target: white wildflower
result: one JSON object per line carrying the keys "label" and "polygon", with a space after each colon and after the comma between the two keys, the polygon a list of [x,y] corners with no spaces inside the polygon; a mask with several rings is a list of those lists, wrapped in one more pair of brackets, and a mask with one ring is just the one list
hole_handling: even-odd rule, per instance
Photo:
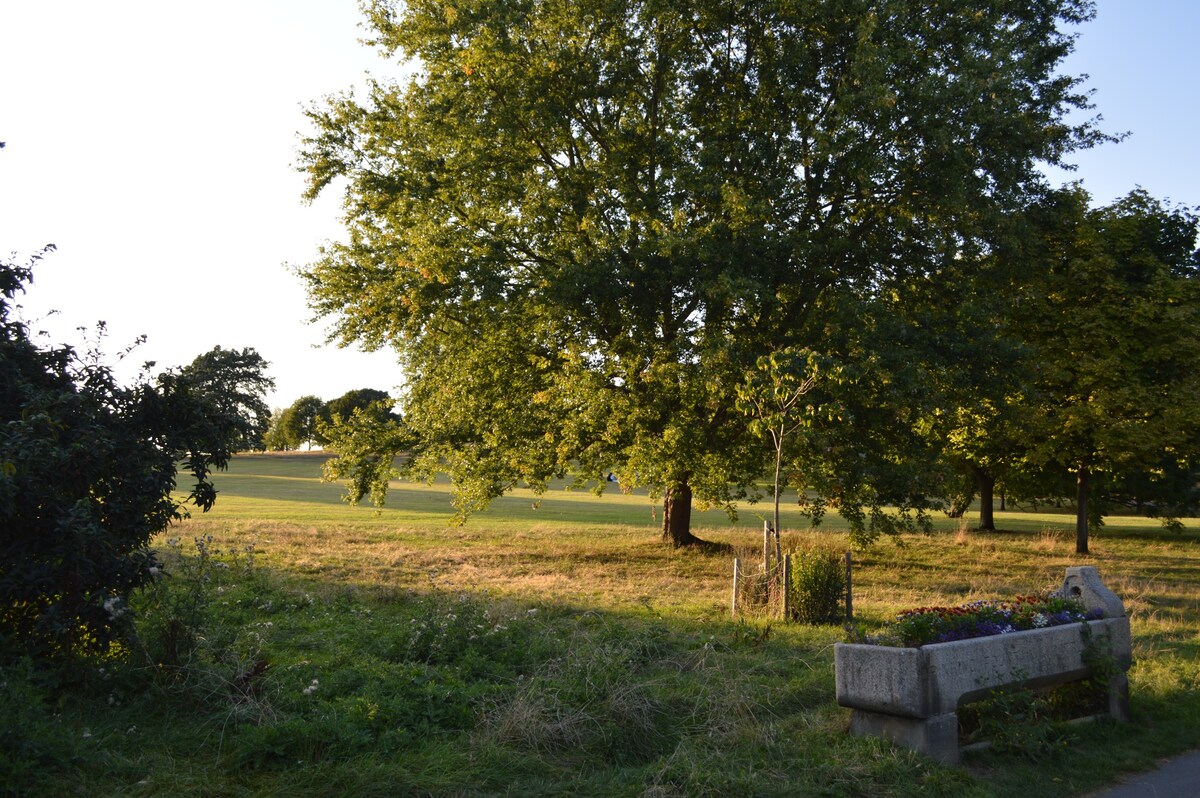
{"label": "white wildflower", "polygon": [[127,608],[122,607],[122,599],[119,597],[112,597],[104,601],[103,606],[105,610],[109,615],[111,619],[115,620],[119,618],[127,612]]}

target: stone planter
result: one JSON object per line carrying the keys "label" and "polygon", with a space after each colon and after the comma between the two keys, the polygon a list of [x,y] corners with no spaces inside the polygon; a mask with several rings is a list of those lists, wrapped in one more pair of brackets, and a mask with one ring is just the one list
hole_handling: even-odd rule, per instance
{"label": "stone planter", "polygon": [[959,761],[957,707],[985,698],[994,688],[1015,685],[1042,687],[1082,680],[1092,675],[1084,657],[1090,645],[1111,656],[1118,670],[1109,685],[1109,714],[1120,720],[1128,720],[1128,683],[1125,674],[1131,663],[1130,624],[1119,599],[1102,585],[1094,567],[1069,568],[1061,592],[1079,598],[1089,610],[1098,607],[1105,611],[1102,620],[908,648],[855,644],[835,644],[836,692],[839,705],[853,709],[850,730],[852,734],[882,736],[950,765]]}

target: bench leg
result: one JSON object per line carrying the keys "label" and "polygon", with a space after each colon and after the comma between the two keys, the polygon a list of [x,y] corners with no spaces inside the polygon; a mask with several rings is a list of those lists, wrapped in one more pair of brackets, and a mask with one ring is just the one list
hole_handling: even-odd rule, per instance
{"label": "bench leg", "polygon": [[1128,722],[1131,718],[1130,712],[1128,678],[1126,674],[1122,672],[1111,678],[1108,687],[1108,710],[1110,715],[1119,721]]}

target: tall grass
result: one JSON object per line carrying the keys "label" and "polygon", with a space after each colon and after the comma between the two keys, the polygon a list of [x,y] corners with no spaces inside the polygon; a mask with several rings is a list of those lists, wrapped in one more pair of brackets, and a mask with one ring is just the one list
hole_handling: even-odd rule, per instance
{"label": "tall grass", "polygon": [[[833,700],[832,646],[841,629],[728,618],[732,557],[761,554],[760,521],[745,514],[737,527],[717,515],[699,515],[702,536],[730,546],[723,554],[664,549],[646,497],[554,492],[535,510],[530,496],[510,496],[463,527],[452,527],[446,485],[397,485],[383,513],[341,504],[337,487],[318,483],[319,457],[241,457],[218,481],[218,507],[173,529],[161,541],[173,577],[137,600],[142,645],[92,663],[69,692],[44,683],[29,669],[10,669],[0,680],[0,792],[13,795],[296,795],[602,795],[1041,796],[1078,794],[1200,742],[1200,539],[1193,526],[1180,537],[1122,518],[1093,539],[1092,563],[1124,599],[1133,619],[1136,664],[1130,673],[1134,722],[1072,729],[1072,742],[1040,765],[996,752],[970,756],[966,769],[948,769],[882,742],[847,736],[847,715]],[[861,623],[881,623],[905,607],[1022,594],[1059,581],[1066,566],[1081,562],[1071,553],[1068,516],[997,514],[1007,533],[960,531],[948,520],[937,534],[884,544],[857,558],[855,607]],[[801,530],[796,516],[784,516],[788,548],[845,547],[843,532]],[[168,663],[172,617],[194,634]],[[211,562],[201,571],[194,539],[211,537]]]}

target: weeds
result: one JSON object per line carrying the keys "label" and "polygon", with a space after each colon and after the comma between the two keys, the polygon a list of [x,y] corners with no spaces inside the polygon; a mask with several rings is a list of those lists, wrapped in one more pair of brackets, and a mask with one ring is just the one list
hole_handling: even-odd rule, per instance
{"label": "weeds", "polygon": [[274,717],[265,683],[272,667],[264,649],[261,627],[231,624],[217,612],[215,604],[239,588],[252,595],[264,587],[261,575],[255,571],[255,541],[222,551],[214,546],[213,535],[195,536],[189,548],[177,537],[169,538],[163,566],[165,573],[137,597],[134,604],[136,620],[131,633],[132,647],[142,668],[149,670],[155,683],[167,691],[189,698],[199,707],[222,714],[222,725],[232,722],[267,722]]}
{"label": "weeds", "polygon": [[1061,711],[1057,711],[1054,703],[1045,693],[1022,687],[1007,687],[993,690],[986,699],[963,707],[959,710],[961,739],[967,743],[986,740],[994,752],[1022,757],[1032,762],[1040,762],[1064,753],[1077,739],[1058,721],[1062,720]]}

